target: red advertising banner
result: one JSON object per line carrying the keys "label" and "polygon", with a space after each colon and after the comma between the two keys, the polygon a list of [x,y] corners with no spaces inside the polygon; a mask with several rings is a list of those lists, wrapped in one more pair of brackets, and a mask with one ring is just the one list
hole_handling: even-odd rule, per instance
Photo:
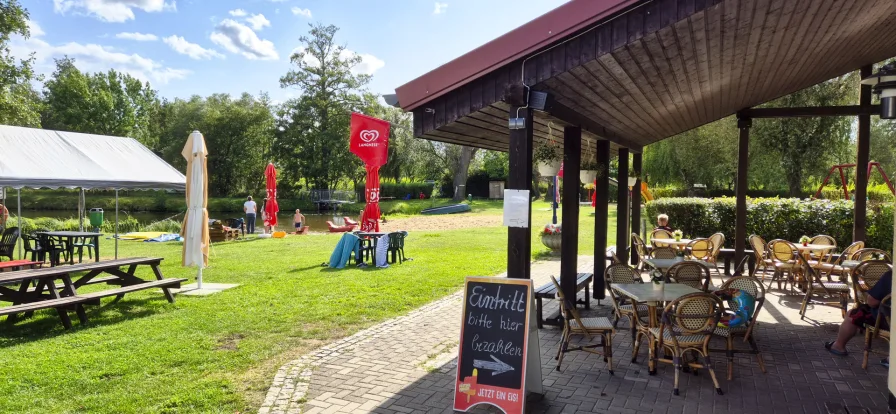
{"label": "red advertising banner", "polygon": [[378,172],[380,167],[388,161],[388,144],[390,125],[387,121],[382,120],[357,113],[352,113],[351,122],[350,151],[359,157],[365,164],[367,174],[365,186],[365,194],[366,206],[361,217],[361,231],[370,232],[378,232],[381,213],[378,203],[380,196],[380,189]]}
{"label": "red advertising banner", "polygon": [[380,167],[388,161],[388,144],[390,125],[387,121],[382,120],[357,113],[352,113],[350,130],[351,130],[350,148],[351,152],[358,156],[368,166]]}
{"label": "red advertising banner", "polygon": [[[534,323],[531,319],[532,289],[531,280],[523,279],[468,277],[465,282],[463,321],[461,330],[457,372],[454,394],[454,410],[466,411],[479,404],[493,405],[506,413],[524,413],[527,388],[531,381],[527,376],[527,362],[535,362],[534,370],[540,370],[539,360],[530,361],[529,350]],[[539,375],[536,381],[540,388],[541,379]],[[534,352],[539,352],[537,341]]]}

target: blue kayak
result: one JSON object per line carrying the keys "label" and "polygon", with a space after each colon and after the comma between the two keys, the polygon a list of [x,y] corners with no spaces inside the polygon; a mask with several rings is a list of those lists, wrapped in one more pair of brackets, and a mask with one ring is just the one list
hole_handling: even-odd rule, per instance
{"label": "blue kayak", "polygon": [[420,214],[428,215],[451,214],[458,213],[467,212],[471,211],[471,207],[467,204],[456,204],[446,206],[431,208],[422,210]]}

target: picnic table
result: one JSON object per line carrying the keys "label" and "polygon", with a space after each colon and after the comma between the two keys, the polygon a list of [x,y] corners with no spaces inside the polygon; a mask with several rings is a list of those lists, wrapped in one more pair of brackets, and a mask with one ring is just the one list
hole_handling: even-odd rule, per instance
{"label": "picnic table", "polygon": [[[65,328],[70,329],[72,325],[68,313],[71,308],[75,310],[82,324],[88,322],[83,304],[99,304],[100,298],[114,296],[121,298],[127,293],[154,288],[161,288],[169,302],[174,302],[174,296],[168,289],[177,288],[187,279],[179,278],[164,278],[159,267],[163,258],[130,258],[91,263],[85,263],[68,266],[16,271],[0,274],[0,301],[12,302],[12,306],[0,307],[0,316],[7,315],[7,323],[14,323],[19,314],[31,315],[35,310],[48,309],[56,309]],[[86,285],[103,283],[121,287],[87,293],[79,292],[80,288]],[[156,280],[143,279],[134,274],[140,266],[149,266]],[[57,280],[61,280],[62,284],[57,286]],[[97,277],[105,273],[109,276]],[[32,282],[37,284],[32,288]]]}
{"label": "picnic table", "polygon": [[0,262],[0,272],[15,271],[25,269],[29,269],[40,268],[43,264],[42,262],[38,262],[26,260],[11,260],[13,261]]}
{"label": "picnic table", "polygon": [[74,243],[75,239],[84,238],[91,239],[95,252],[95,261],[99,263],[100,259],[99,240],[103,233],[68,231],[50,231],[36,233],[42,237],[41,244],[43,245],[47,245],[46,238],[53,237],[65,240],[64,244],[69,258],[69,264],[74,264]]}

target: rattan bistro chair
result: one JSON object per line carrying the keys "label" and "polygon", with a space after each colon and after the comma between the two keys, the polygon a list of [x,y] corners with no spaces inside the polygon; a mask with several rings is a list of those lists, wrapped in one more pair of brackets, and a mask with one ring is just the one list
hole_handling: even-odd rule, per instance
{"label": "rattan bistro chair", "polygon": [[780,239],[769,241],[769,258],[771,259],[774,272],[772,279],[769,283],[768,289],[771,289],[772,282],[777,281],[778,288],[781,289],[781,280],[783,279],[786,288],[788,281],[790,284],[790,291],[793,292],[793,288],[799,271],[799,264],[795,258],[797,256],[802,257],[798,252],[797,247],[792,243],[788,241]]}
{"label": "rattan bistro chair", "polygon": [[842,266],[842,262],[846,260],[850,260],[853,255],[858,251],[864,248],[864,242],[860,241],[853,243],[843,250],[837,259],[831,262],[824,262],[816,264],[815,266],[821,273],[829,275],[835,275],[839,276],[841,282],[845,282],[849,271]]}
{"label": "rattan bistro chair", "polygon": [[670,247],[658,247],[650,251],[649,257],[656,259],[673,259],[677,258],[677,251]]}
{"label": "rattan bistro chair", "polygon": [[710,280],[711,276],[708,268],[700,263],[692,261],[684,261],[671,266],[666,273],[666,279],[672,283],[680,283],[705,292],[709,292]]}
{"label": "rattan bistro chair", "polygon": [[693,239],[686,247],[686,250],[690,258],[697,260],[710,261],[714,247],[714,245],[708,238]]}
{"label": "rattan bistro chair", "polygon": [[766,241],[761,237],[754,234],[748,238],[749,243],[753,250],[755,261],[754,273],[751,275],[761,279],[759,275],[760,268],[764,272],[770,268],[774,269],[774,263],[770,258],[766,247],[767,245]]}
{"label": "rattan bistro chair", "polygon": [[655,229],[651,234],[651,244],[655,247],[669,247],[668,244],[654,242],[654,239],[672,239],[673,237],[672,233],[666,230],[662,229]]}
{"label": "rattan bistro chair", "polygon": [[636,339],[637,319],[638,315],[647,316],[648,310],[646,305],[633,302],[629,298],[617,296],[617,294],[612,288],[613,285],[619,283],[623,284],[644,283],[636,270],[624,264],[612,264],[606,268],[605,274],[605,278],[614,310],[614,315],[613,328],[617,326],[619,320],[624,317],[628,318],[633,339]]}
{"label": "rattan bistro chair", "polygon": [[854,296],[854,301],[857,306],[866,302],[866,293],[877,284],[884,273],[891,270],[891,266],[888,262],[881,260],[869,260],[861,263],[852,271],[852,284]]}
{"label": "rattan bistro chair", "polygon": [[721,249],[724,247],[725,237],[723,233],[715,233],[709,237],[709,240],[712,244],[712,250],[709,257],[705,260],[713,264],[717,264],[717,259]]}
{"label": "rattan bistro chair", "polygon": [[[613,325],[607,317],[596,317],[582,318],[573,304],[567,300],[556,278],[551,276],[552,281],[556,288],[561,312],[564,322],[563,332],[556,359],[558,360],[557,368],[559,372],[564,354],[573,351],[583,351],[603,355],[610,374],[613,375],[612,360],[612,336],[615,332]],[[573,348],[569,347],[570,338],[574,335],[583,336],[590,342],[592,335],[600,337],[601,341],[595,344],[585,345]],[[601,351],[594,349],[602,347]]]}
{"label": "rattan bistro chair", "polygon": [[874,248],[864,248],[857,251],[852,255],[850,259],[857,261],[862,261],[880,259],[887,261],[888,263],[892,263],[889,253],[883,250]]}
{"label": "rattan bistro chair", "polygon": [[[759,367],[762,372],[766,374],[766,369],[759,349],[754,337],[758,316],[764,303],[765,287],[759,279],[749,276],[738,276],[730,279],[721,286],[720,290],[731,289],[736,289],[745,291],[755,298],[755,306],[753,314],[747,324],[732,328],[724,327],[718,327],[713,331],[714,335],[725,338],[727,347],[725,351],[728,359],[727,378],[730,381],[733,377],[734,355],[737,353],[748,353],[756,355]],[[739,350],[734,347],[734,337],[743,337],[743,341],[749,343],[751,350]],[[731,301],[727,304],[729,308],[733,308],[737,305]]]}
{"label": "rattan bistro chair", "polygon": [[668,304],[663,311],[660,326],[656,328],[649,328],[650,356],[649,373],[653,376],[656,372],[656,365],[658,361],[658,353],[666,349],[673,355],[674,373],[674,382],[673,395],[679,395],[679,377],[685,352],[691,351],[703,357],[703,363],[694,362],[686,364],[691,368],[706,368],[709,372],[716,390],[719,395],[723,394],[713,370],[709,354],[709,344],[721,316],[722,304],[719,298],[709,293],[700,292],[685,295]]}
{"label": "rattan bistro chair", "polygon": [[632,247],[634,248],[637,254],[638,259],[638,263],[636,264],[636,268],[639,272],[643,270],[644,265],[642,260],[649,257],[648,250],[644,242],[641,238],[637,233],[632,233],[631,236]]}
{"label": "rattan bistro chair", "polygon": [[878,312],[874,325],[865,324],[865,346],[863,356],[862,368],[867,370],[868,361],[872,346],[872,340],[877,337],[884,339],[889,343],[890,339],[890,321],[891,295],[887,295],[882,300],[880,305],[881,311]]}
{"label": "rattan bistro chair", "polygon": [[[801,305],[800,312],[801,319],[804,319],[808,304],[811,302],[816,302],[826,305],[839,307],[843,318],[847,316],[847,303],[849,298],[850,290],[849,285],[845,283],[831,281],[829,277],[823,280],[817,269],[813,268],[805,258],[800,254],[794,254],[802,268],[806,278],[804,298]],[[818,301],[813,298],[813,295],[821,295],[830,298],[836,298],[838,302],[824,301]]]}

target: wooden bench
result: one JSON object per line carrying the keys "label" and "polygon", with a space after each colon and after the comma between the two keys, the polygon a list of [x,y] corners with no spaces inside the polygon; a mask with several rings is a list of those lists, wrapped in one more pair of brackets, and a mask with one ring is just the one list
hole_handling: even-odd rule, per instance
{"label": "wooden bench", "polygon": [[42,267],[43,262],[37,262],[26,260],[11,260],[13,261],[0,262],[0,272],[11,271],[16,271],[24,269],[33,269]]}
{"label": "wooden bench", "polygon": [[[39,309],[56,309],[66,329],[71,328],[71,321],[67,312],[74,309],[82,323],[86,323],[86,314],[83,308],[83,304],[98,304],[101,298],[110,296],[123,297],[124,294],[146,289],[162,288],[168,302],[174,302],[174,296],[168,289],[177,288],[188,279],[163,278],[159,266],[162,258],[131,258],[48,268],[28,270],[0,274],[0,284],[17,282],[21,285],[17,291],[6,287],[0,287],[0,300],[13,302],[12,306],[0,308],[0,316],[8,315],[7,323],[14,323],[19,313],[30,314]],[[122,286],[117,288],[82,294],[77,293],[78,288],[85,285],[101,283]],[[139,265],[149,265],[156,280],[145,280],[133,275]],[[73,273],[83,273],[76,281],[72,281]],[[30,281],[37,281],[37,287],[30,287]],[[103,272],[112,276],[97,278]],[[56,279],[62,279],[63,285],[57,285]],[[126,271],[120,268],[127,267]]]}
{"label": "wooden bench", "polygon": [[[540,330],[545,325],[558,326],[562,325],[562,316],[558,311],[556,315],[546,319],[543,316],[543,308],[542,299],[554,299],[558,291],[552,281],[535,289],[534,294],[536,302],[537,325]],[[585,290],[585,300],[576,300],[576,303],[585,305],[585,309],[590,309],[590,284],[593,279],[593,273],[578,273],[576,281],[576,291],[577,293],[583,289]]]}

